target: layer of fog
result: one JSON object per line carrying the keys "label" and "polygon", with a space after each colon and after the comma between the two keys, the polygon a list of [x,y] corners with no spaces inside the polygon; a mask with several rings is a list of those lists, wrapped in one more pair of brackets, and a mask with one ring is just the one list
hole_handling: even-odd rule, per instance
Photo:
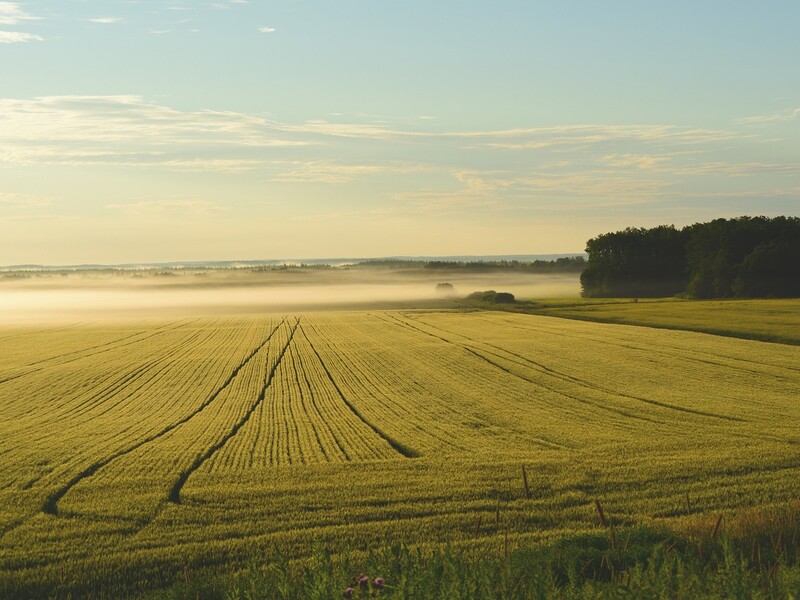
{"label": "layer of fog", "polygon": [[[123,318],[151,318],[243,313],[286,313],[322,310],[349,310],[411,308],[455,308],[458,299],[473,291],[491,289],[510,292],[520,299],[579,296],[578,275],[547,275],[514,273],[402,275],[390,273],[343,273],[334,271],[317,273],[270,273],[232,277],[227,273],[204,273],[202,277],[150,278],[144,281],[120,276],[87,276],[80,274],[0,282],[0,322],[90,321]],[[455,298],[442,297],[435,284],[445,281],[454,285]]]}

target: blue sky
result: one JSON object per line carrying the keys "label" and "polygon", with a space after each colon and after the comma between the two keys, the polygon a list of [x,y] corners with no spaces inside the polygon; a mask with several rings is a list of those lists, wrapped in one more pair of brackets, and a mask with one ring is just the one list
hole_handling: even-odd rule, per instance
{"label": "blue sky", "polygon": [[41,0],[0,3],[0,264],[358,256],[539,253],[581,251],[587,238],[630,225],[687,224],[720,216],[800,214],[800,42],[796,33],[800,2],[511,1],[499,3],[468,1],[266,0],[261,1]]}

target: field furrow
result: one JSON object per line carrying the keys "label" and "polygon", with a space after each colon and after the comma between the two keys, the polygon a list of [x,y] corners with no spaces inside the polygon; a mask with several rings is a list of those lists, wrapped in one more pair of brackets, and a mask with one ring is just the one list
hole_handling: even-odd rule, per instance
{"label": "field furrow", "polygon": [[146,445],[151,443],[168,434],[175,429],[185,424],[198,415],[212,403],[231,383],[242,369],[246,367],[263,348],[267,345],[280,324],[238,364],[222,384],[217,388],[198,406],[191,413],[180,419],[167,425],[156,433],[148,436],[129,446],[94,463],[47,497],[42,507],[43,511],[52,514],[57,514],[57,503],[69,490],[82,481],[89,478],[99,470],[117,459],[133,452]]}

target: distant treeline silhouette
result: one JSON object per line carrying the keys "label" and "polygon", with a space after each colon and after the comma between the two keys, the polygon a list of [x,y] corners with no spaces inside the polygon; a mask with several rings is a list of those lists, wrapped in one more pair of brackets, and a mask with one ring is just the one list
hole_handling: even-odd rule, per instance
{"label": "distant treeline silhouette", "polygon": [[729,219],[718,219],[677,229],[673,226],[661,226],[653,228],[628,228],[622,231],[603,234],[588,241],[586,249],[589,256],[586,267],[581,275],[582,293],[584,297],[659,297],[683,294],[698,298],[761,297],[800,297],[800,217],[743,217]]}
{"label": "distant treeline silhouette", "polygon": [[534,273],[581,273],[586,266],[586,260],[581,255],[571,257],[561,257],[554,260],[538,260],[528,261],[514,260],[460,261],[387,259],[380,259],[363,261],[354,265],[356,267],[400,269],[419,268],[431,270],[481,272],[504,271],[518,271]]}

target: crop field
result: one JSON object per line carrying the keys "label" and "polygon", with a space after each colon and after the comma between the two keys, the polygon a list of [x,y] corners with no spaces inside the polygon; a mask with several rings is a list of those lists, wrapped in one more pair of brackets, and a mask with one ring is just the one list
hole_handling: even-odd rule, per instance
{"label": "crop field", "polygon": [[686,301],[672,298],[666,299],[644,300],[633,302],[629,299],[600,299],[547,301],[535,312],[542,314],[595,321],[697,331],[721,335],[800,345],[800,299],[696,300]]}
{"label": "crop field", "polygon": [[419,311],[363,311],[273,315],[249,315],[41,326],[5,326],[0,333],[0,597],[48,595],[73,591],[117,595],[163,585],[200,567],[230,569],[276,550],[301,559],[319,542],[331,549],[364,549],[399,542],[426,547],[447,543],[490,551],[597,529],[596,499],[618,524],[670,522],[794,499],[800,491],[800,347],[695,333],[495,312]]}

